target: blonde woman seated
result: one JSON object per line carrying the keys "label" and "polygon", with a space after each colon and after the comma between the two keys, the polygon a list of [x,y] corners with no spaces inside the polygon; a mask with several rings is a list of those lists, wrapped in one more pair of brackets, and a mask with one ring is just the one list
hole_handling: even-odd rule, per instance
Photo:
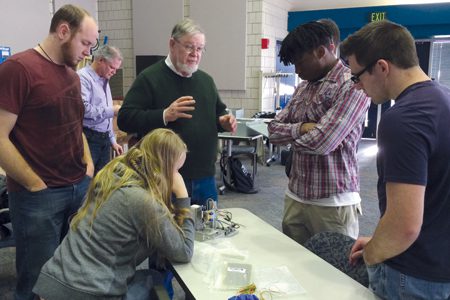
{"label": "blonde woman seated", "polygon": [[[116,158],[110,162],[96,175],[89,188],[85,202],[71,222],[71,229],[53,256],[43,267],[33,292],[47,300],[62,299],[76,300],[103,299],[148,299],[153,279],[148,270],[136,272],[136,267],[147,258],[162,262],[164,258],[174,262],[189,262],[193,254],[194,236],[193,220],[189,208],[190,202],[182,176],[178,172],[185,160],[187,150],[185,144],[173,131],[166,129],[157,129],[148,134],[125,154]],[[147,272],[144,277],[142,272]]]}

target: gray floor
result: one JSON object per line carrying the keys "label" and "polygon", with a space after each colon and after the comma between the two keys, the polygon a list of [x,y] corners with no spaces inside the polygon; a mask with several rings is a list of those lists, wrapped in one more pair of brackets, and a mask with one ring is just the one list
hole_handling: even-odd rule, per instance
{"label": "gray floor", "polygon": [[[287,186],[287,178],[284,172],[284,166],[280,165],[279,161],[274,161],[270,167],[258,165],[257,179],[256,184],[259,193],[249,195],[226,191],[219,199],[219,208],[226,208],[235,207],[246,208],[279,230],[281,230],[281,222],[283,210],[284,192]],[[377,177],[375,163],[375,155],[373,151],[375,144],[375,140],[361,140],[358,156],[360,169],[361,187],[361,194],[363,210],[363,214],[360,218],[360,235],[369,235],[373,233],[379,217],[378,206],[376,191],[376,181]],[[15,275],[14,260],[15,252],[14,248],[5,248],[0,250],[0,300],[10,300],[14,289],[15,279]],[[175,299],[183,299],[182,292],[180,292],[179,286],[175,285],[176,295]]]}

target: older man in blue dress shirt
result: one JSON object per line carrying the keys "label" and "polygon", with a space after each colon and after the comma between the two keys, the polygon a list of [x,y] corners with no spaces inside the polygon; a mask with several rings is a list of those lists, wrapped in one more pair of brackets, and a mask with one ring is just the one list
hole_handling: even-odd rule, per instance
{"label": "older man in blue dress shirt", "polygon": [[85,107],[85,113],[83,123],[83,130],[87,138],[93,161],[96,173],[107,164],[110,159],[110,151],[111,147],[118,156],[123,153],[123,148],[117,143],[113,128],[113,118],[118,112],[120,105],[113,105],[112,97],[109,83],[109,79],[114,75],[121,64],[123,59],[119,49],[115,47],[107,45],[102,45],[94,54],[94,62],[78,71],[80,77],[83,102]]}

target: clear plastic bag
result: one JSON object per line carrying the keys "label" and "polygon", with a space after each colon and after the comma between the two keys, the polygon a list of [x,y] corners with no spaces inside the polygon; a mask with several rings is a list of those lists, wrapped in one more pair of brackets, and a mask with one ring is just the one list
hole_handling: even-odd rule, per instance
{"label": "clear plastic bag", "polygon": [[251,264],[240,263],[238,262],[223,261],[217,268],[213,274],[211,285],[212,288],[222,290],[236,290],[246,285],[250,284],[252,267]]}
{"label": "clear plastic bag", "polygon": [[234,290],[250,283],[251,273],[251,265],[247,263],[248,255],[248,251],[238,250],[231,242],[221,239],[219,240],[213,240],[203,243],[197,243],[191,263],[194,269],[199,272],[205,274],[204,280],[210,288],[222,290]]}
{"label": "clear plastic bag", "polygon": [[255,267],[253,274],[253,281],[257,288],[257,293],[270,293],[273,299],[284,296],[288,296],[302,294],[306,293],[305,289],[299,283],[289,270],[287,266],[281,266],[277,267]]}

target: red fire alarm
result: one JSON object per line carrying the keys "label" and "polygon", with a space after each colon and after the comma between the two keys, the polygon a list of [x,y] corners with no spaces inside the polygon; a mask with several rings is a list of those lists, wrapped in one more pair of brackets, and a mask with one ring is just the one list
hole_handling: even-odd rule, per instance
{"label": "red fire alarm", "polygon": [[269,41],[271,41],[267,38],[262,38],[261,41],[261,49],[268,49],[269,47]]}

